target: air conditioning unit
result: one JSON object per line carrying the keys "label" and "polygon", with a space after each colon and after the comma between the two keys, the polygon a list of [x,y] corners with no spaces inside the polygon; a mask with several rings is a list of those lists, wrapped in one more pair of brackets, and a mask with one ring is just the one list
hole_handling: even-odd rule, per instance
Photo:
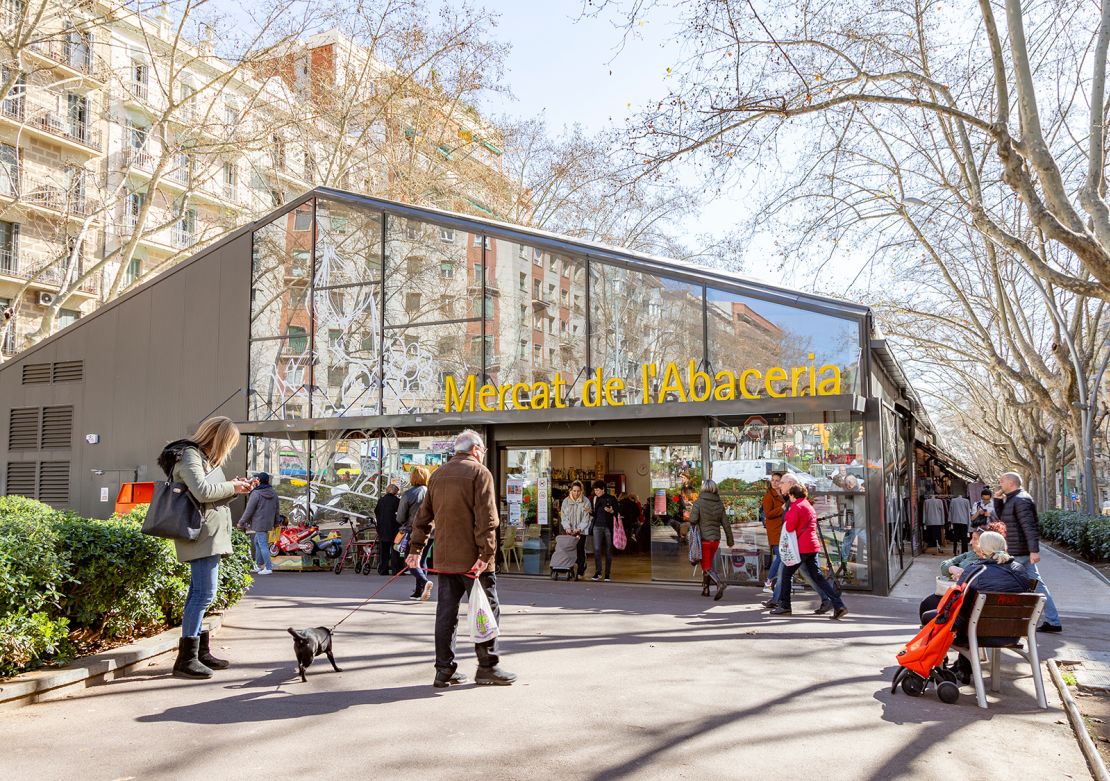
{"label": "air conditioning unit", "polygon": [[37,296],[37,303],[41,306],[49,306],[53,304],[55,300],[55,295],[48,292],[39,292]]}

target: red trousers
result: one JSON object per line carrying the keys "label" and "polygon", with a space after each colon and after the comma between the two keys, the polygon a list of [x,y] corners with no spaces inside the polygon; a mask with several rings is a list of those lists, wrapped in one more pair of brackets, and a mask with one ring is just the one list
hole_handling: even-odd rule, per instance
{"label": "red trousers", "polygon": [[702,555],[701,566],[704,572],[713,569],[716,553],[720,545],[720,541],[708,541],[702,540]]}

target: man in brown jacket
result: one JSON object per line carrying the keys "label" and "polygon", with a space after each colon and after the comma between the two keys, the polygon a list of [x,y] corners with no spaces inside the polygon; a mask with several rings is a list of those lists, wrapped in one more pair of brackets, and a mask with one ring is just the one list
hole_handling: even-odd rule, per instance
{"label": "man in brown jacket", "polygon": [[[436,673],[433,686],[441,688],[466,682],[466,677],[457,671],[454,646],[458,622],[458,608],[464,594],[469,594],[476,575],[485,591],[496,619],[501,620],[494,569],[497,547],[496,532],[499,522],[496,491],[491,473],[482,463],[486,450],[481,434],[465,429],[455,440],[455,456],[431,475],[425,499],[413,524],[407,566],[417,568],[434,524],[435,534],[434,562],[439,583],[435,629]],[[474,681],[480,685],[511,685],[517,676],[498,667],[499,660],[494,639],[475,646],[479,665]]]}

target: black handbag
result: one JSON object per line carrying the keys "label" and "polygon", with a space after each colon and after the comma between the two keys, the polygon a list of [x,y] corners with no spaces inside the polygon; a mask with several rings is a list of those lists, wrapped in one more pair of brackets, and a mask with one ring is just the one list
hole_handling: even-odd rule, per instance
{"label": "black handbag", "polygon": [[167,480],[156,484],[151,502],[141,530],[143,534],[170,539],[186,541],[195,541],[200,535],[203,522],[203,515],[199,506],[184,483]]}

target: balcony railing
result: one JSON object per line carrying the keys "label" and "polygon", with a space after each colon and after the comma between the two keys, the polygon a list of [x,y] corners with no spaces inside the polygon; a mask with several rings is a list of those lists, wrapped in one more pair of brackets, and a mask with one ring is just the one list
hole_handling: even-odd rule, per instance
{"label": "balcony railing", "polygon": [[51,40],[31,43],[29,47],[32,51],[39,55],[80,73],[87,75],[98,81],[105,81],[105,69],[101,60],[85,47],[76,46],[68,41],[60,40]]}
{"label": "balcony railing", "polygon": [[131,168],[149,173],[154,171],[155,166],[155,162],[152,154],[143,149],[136,149],[132,148],[124,151],[122,158],[122,166],[124,169]]}
{"label": "balcony railing", "polygon": [[21,97],[16,99],[9,98],[0,102],[0,115],[15,120],[33,128],[59,138],[77,142],[95,151],[101,151],[101,136],[85,122],[72,120],[49,111],[39,111],[27,112],[25,100]]}
{"label": "balcony railing", "polygon": [[128,85],[127,90],[131,96],[141,101],[145,102],[149,102],[149,88],[146,82],[135,80],[131,80]]}
{"label": "balcony railing", "polygon": [[196,240],[195,232],[186,229],[176,225],[172,230],[171,234],[173,245],[178,248],[186,248],[192,245]]}
{"label": "balcony railing", "polygon": [[[36,284],[60,289],[65,277],[65,271],[60,260],[46,261],[39,259],[26,260],[9,249],[2,249],[0,253],[0,275],[31,281]],[[79,285],[78,291],[96,295],[99,291],[100,275],[98,271]]]}
{"label": "balcony railing", "polygon": [[22,196],[25,202],[38,207],[79,216],[86,216],[91,212],[91,208],[85,195],[81,192],[69,191],[54,185],[41,185]]}

